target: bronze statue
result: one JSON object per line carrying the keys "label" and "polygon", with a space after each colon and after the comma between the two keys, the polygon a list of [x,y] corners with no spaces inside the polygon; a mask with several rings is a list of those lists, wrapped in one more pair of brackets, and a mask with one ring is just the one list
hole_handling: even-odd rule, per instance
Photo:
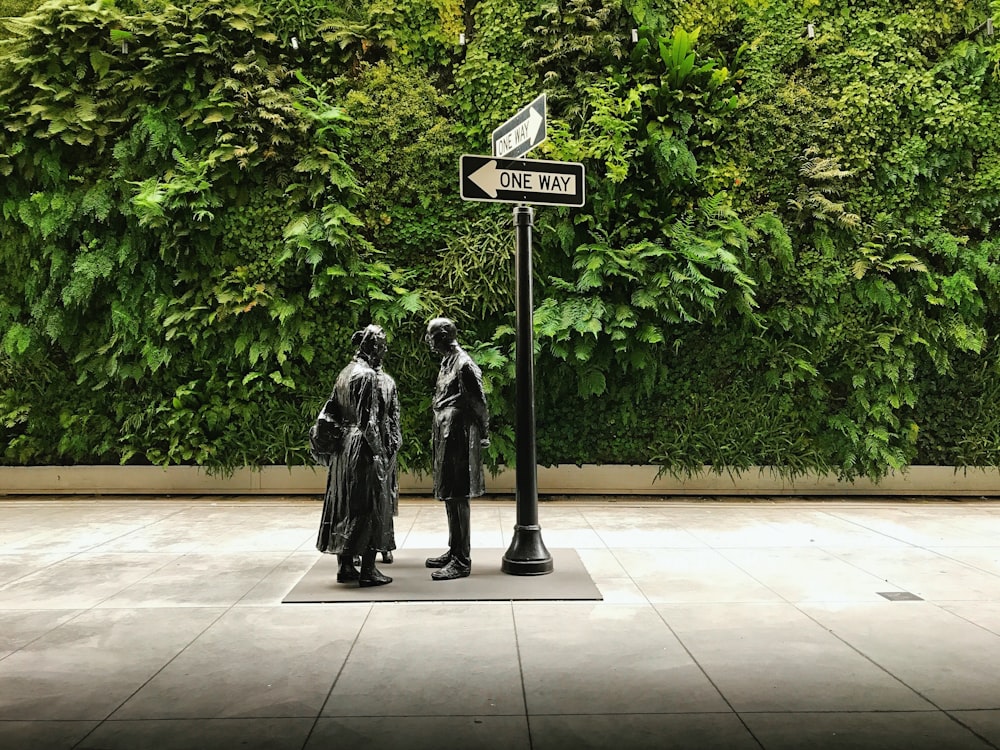
{"label": "bronze statue", "polygon": [[[338,376],[331,395],[310,434],[314,458],[330,467],[316,548],[325,553],[336,554],[338,559],[337,581],[367,587],[385,585],[393,580],[375,568],[376,554],[381,551],[385,560],[395,547],[393,518],[398,508],[397,455],[401,442],[399,403],[394,380],[380,369],[387,350],[386,335],[380,327],[371,325],[351,337],[358,352]],[[361,556],[360,571],[355,567],[355,556]]]}
{"label": "bronze statue", "polygon": [[469,576],[471,572],[470,498],[484,494],[485,486],[481,449],[489,445],[489,418],[480,368],[457,342],[457,327],[448,318],[435,318],[429,322],[425,339],[431,349],[442,357],[433,400],[433,496],[445,502],[449,532],[448,551],[437,557],[428,558],[425,563],[428,568],[436,568],[431,577],[435,580],[447,580]]}

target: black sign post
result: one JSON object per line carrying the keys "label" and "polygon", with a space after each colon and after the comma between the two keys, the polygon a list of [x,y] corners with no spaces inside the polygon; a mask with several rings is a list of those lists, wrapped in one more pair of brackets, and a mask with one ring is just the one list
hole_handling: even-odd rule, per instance
{"label": "black sign post", "polygon": [[533,316],[532,245],[533,209],[527,206],[516,206],[513,211],[516,240],[516,340],[515,344],[516,392],[516,523],[512,540],[502,560],[501,572],[514,575],[542,575],[553,572],[553,560],[542,539],[538,516],[538,504],[533,360],[534,356]]}
{"label": "black sign post", "polygon": [[[543,575],[553,572],[553,560],[542,539],[538,515],[535,405],[534,400],[534,354],[532,252],[533,209],[526,205],[517,205],[513,210],[516,245],[516,331],[515,354],[516,386],[516,523],[512,540],[502,560],[501,571],[513,575]],[[463,200],[580,207],[585,203],[585,167],[579,163],[467,155],[460,158],[460,192]],[[528,143],[528,127],[522,139],[520,130],[509,130],[513,135],[494,141],[494,149],[503,151],[514,147],[506,142]]]}

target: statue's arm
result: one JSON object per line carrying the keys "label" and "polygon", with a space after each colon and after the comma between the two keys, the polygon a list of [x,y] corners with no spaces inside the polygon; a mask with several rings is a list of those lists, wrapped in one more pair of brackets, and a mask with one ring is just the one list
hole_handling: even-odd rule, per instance
{"label": "statue's arm", "polygon": [[462,368],[462,384],[467,406],[472,412],[474,418],[480,429],[482,439],[489,440],[489,414],[483,385],[481,371],[476,367],[467,365]]}
{"label": "statue's arm", "polygon": [[357,409],[357,425],[374,456],[383,456],[385,452],[377,422],[378,411],[376,407],[377,391],[377,374],[373,371],[367,371],[357,376],[353,387]]}
{"label": "statue's arm", "polygon": [[401,448],[402,440],[400,406],[396,389],[394,385],[391,389],[391,397],[388,401],[387,407],[388,437],[388,456],[394,456]]}

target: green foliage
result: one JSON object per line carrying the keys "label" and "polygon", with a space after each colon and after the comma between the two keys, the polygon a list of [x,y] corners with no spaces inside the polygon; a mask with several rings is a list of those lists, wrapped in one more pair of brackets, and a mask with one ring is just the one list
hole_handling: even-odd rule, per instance
{"label": "green foliage", "polygon": [[395,263],[412,268],[431,250],[443,246],[450,223],[459,223],[462,211],[461,201],[454,195],[455,165],[461,152],[452,123],[447,119],[448,102],[421,70],[382,63],[360,65],[356,76],[342,83],[345,112],[354,124],[345,144],[366,197],[358,209],[369,238]]}
{"label": "green foliage", "polygon": [[37,0],[0,0],[0,18],[13,17],[25,15],[40,4]]}
{"label": "green foliage", "polygon": [[[13,369],[28,367],[41,351],[57,362],[70,362],[78,390],[136,393],[113,401],[114,414],[101,429],[73,430],[76,442],[60,441],[47,459],[72,462],[118,455],[122,461],[187,462],[223,467],[266,461],[302,461],[301,431],[288,422],[277,432],[261,428],[253,442],[240,435],[244,426],[269,424],[271,411],[308,419],[302,395],[330,387],[318,377],[339,347],[317,346],[319,336],[348,337],[361,320],[394,321],[414,310],[398,273],[373,261],[374,253],[351,209],[360,196],[355,173],[338,151],[347,131],[343,111],[329,103],[326,84],[316,84],[283,66],[268,19],[247,6],[168,6],[151,15],[123,16],[109,6],[49,3],[17,27],[24,39],[5,60],[7,124],[4,163],[5,265],[22,272],[31,247],[41,247],[22,299],[13,286],[3,288],[4,309],[12,322],[3,340]],[[35,445],[57,414],[18,421],[7,455],[23,455],[21,443]],[[43,86],[25,85],[32,71],[68,54],[87,63],[68,65],[62,78],[48,77]],[[124,58],[112,56],[111,41],[121,40]],[[105,437],[101,446],[87,445],[88,433]],[[23,408],[5,403],[3,411],[22,414]],[[69,95],[51,96],[61,86]]]}
{"label": "green foliage", "polygon": [[536,333],[554,356],[579,362],[579,393],[585,396],[601,396],[616,371],[636,377],[641,392],[649,392],[659,375],[657,350],[666,342],[674,342],[687,324],[741,319],[753,326],[756,282],[747,272],[751,248],[761,234],[743,223],[724,189],[716,155],[725,136],[724,124],[738,105],[726,68],[714,60],[696,61],[697,34],[678,29],[668,38],[657,38],[644,26],[627,68],[587,87],[588,102],[583,119],[554,124],[554,155],[589,161],[593,208],[560,218],[551,226],[552,252],[565,254],[569,267],[553,269],[536,316]]}
{"label": "green foliage", "polygon": [[434,264],[437,270],[441,291],[454,301],[449,305],[457,322],[472,324],[484,318],[494,317],[514,309],[514,246],[510,236],[511,221],[505,212],[485,212],[478,218],[468,221],[449,237],[438,262]]}
{"label": "green foliage", "polygon": [[600,80],[609,70],[620,67],[627,56],[629,28],[633,25],[620,0],[547,0],[539,3],[525,16],[530,31],[523,43],[548,95],[550,109],[566,118],[579,115],[582,103],[579,93]]}
{"label": "green foliage", "polygon": [[529,58],[525,50],[528,38],[528,13],[533,4],[533,0],[479,0],[471,10],[472,31],[462,57],[455,65],[452,89],[458,129],[473,149],[485,153],[490,150],[490,132],[536,96],[539,88],[536,76],[532,74]]}
{"label": "green foliage", "polygon": [[586,163],[588,200],[585,208],[537,210],[535,266],[539,459],[545,463],[656,463],[674,474],[768,464],[789,475],[819,469],[875,478],[914,462],[996,466],[1000,273],[1000,44],[982,30],[988,12],[1000,26],[1000,1],[793,0],[262,0],[261,4],[51,0],[45,4],[0,2],[5,31],[0,51],[0,462],[13,464],[100,462],[194,463],[214,468],[307,461],[305,431],[349,352],[350,333],[370,321],[390,331],[389,367],[403,395],[404,467],[429,467],[429,395],[436,363],[421,339],[426,318],[443,313],[459,321],[463,340],[482,366],[494,416],[490,465],[514,462],[513,245],[509,207],[461,203],[454,185],[459,153],[488,151],[490,131],[543,90],[549,97],[549,138],[537,155]]}

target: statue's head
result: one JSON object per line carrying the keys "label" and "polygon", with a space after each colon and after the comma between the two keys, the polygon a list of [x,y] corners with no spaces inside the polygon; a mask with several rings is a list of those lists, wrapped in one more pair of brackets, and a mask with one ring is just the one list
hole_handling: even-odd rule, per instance
{"label": "statue's head", "polygon": [[434,352],[443,354],[448,352],[457,339],[457,328],[454,322],[447,318],[440,317],[432,319],[428,324],[425,340]]}
{"label": "statue's head", "polygon": [[376,325],[370,325],[352,335],[352,343],[357,349],[357,355],[367,361],[372,367],[377,368],[381,365],[387,351],[387,341],[385,333],[381,327]]}

